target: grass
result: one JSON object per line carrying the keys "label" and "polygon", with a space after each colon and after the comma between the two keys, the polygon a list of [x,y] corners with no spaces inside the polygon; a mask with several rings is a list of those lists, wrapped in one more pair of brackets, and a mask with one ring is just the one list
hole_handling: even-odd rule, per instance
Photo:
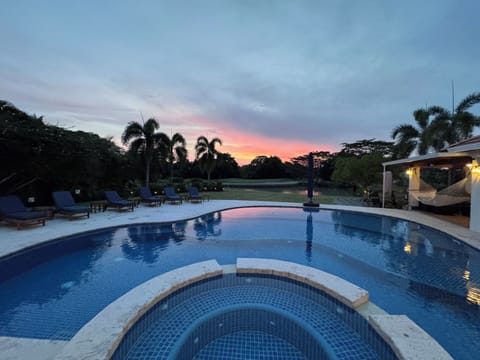
{"label": "grass", "polygon": [[[293,192],[289,193],[280,192],[261,189],[230,188],[226,187],[222,192],[206,192],[212,200],[252,200],[263,201],[286,202],[294,202],[303,203],[307,201],[307,199],[305,195]],[[327,204],[332,204],[337,196],[325,195],[316,195],[313,200],[320,203]]]}
{"label": "grass", "polygon": [[221,180],[224,184],[227,183],[232,183],[250,185],[266,183],[272,183],[272,182],[281,184],[282,183],[288,183],[295,182],[295,180],[287,178],[265,179],[255,179],[233,178],[227,178]]}

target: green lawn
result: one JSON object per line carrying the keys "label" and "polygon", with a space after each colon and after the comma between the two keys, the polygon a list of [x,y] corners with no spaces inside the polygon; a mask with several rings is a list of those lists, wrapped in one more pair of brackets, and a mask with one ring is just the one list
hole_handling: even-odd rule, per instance
{"label": "green lawn", "polygon": [[[248,200],[267,201],[290,202],[294,202],[303,203],[307,201],[306,195],[299,194],[294,192],[290,193],[279,192],[259,189],[230,188],[226,187],[222,192],[204,192],[213,200]],[[336,196],[319,195],[314,197],[313,201],[325,204],[333,204]]]}
{"label": "green lawn", "polygon": [[223,183],[232,183],[250,185],[260,184],[267,183],[272,183],[272,182],[281,184],[282,183],[287,183],[296,182],[294,181],[296,180],[287,178],[265,179],[253,179],[233,178],[228,178],[220,180]]}

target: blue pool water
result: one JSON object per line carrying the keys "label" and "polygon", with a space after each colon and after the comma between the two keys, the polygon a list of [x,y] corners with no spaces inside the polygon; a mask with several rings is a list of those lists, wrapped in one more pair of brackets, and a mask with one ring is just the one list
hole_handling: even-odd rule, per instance
{"label": "blue pool water", "polygon": [[390,313],[407,315],[433,336],[457,359],[469,359],[480,351],[480,256],[479,252],[433,229],[413,223],[391,218],[338,211],[305,212],[301,209],[283,208],[245,208],[212,213],[192,220],[174,223],[124,227],[93,232],[66,239],[3,260],[0,264],[0,336],[11,336],[50,339],[68,339],[105,306],[130,289],[150,278],[172,269],[207,259],[215,259],[221,264],[235,263],[237,257],[253,257],[274,258],[301,263],[326,271],[346,279],[369,291],[371,300]]}
{"label": "blue pool water", "polygon": [[128,332],[113,355],[112,360],[181,359],[307,359],[324,360],[331,359],[392,360],[397,358],[391,349],[357,312],[321,291],[294,280],[258,274],[228,274],[221,277],[193,284],[163,299],[142,316]]}

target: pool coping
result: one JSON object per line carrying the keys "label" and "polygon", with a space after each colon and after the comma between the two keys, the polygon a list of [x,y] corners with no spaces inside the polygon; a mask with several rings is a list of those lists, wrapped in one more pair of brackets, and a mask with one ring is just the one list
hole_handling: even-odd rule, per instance
{"label": "pool coping", "polygon": [[237,258],[236,268],[238,274],[250,274],[248,273],[273,275],[300,281],[320,290],[335,298],[350,308],[355,309],[369,301],[369,295],[367,291],[339,277],[317,269],[303,265],[285,261],[273,259],[255,258]]}
{"label": "pool coping", "polygon": [[[220,266],[216,260],[208,260],[179,268],[160,275],[141,284],[111,303],[82,328],[63,348],[54,360],[101,360],[110,359],[123,338],[138,319],[162,299],[184,286],[206,279],[218,276],[231,271],[231,265]],[[236,273],[241,274],[269,274],[292,279],[305,283],[326,292],[331,296],[357,311],[369,302],[367,291],[343,279],[320,270],[291,262],[270,259],[248,258],[238,258],[236,264]],[[430,336],[404,315],[389,315],[377,307],[370,307],[367,316],[369,323],[390,346],[400,359],[453,359],[450,355]]]}
{"label": "pool coping", "polygon": [[196,282],[223,274],[223,270],[214,259],[189,265],[167,272],[149,280],[134,288],[111,303],[106,307],[84,326],[74,336],[55,358],[56,360],[101,359],[110,359],[123,337],[139,318],[158,302],[180,288]]}

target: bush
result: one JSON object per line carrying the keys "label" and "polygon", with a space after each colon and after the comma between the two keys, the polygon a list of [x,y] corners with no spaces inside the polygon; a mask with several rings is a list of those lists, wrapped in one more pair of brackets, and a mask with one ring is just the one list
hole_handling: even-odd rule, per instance
{"label": "bush", "polygon": [[194,186],[198,188],[200,190],[202,190],[204,185],[203,186],[204,182],[203,179],[198,178],[194,178],[190,180],[190,186]]}
{"label": "bush", "polygon": [[223,186],[222,182],[218,181],[212,181],[208,182],[204,182],[202,188],[198,188],[204,191],[223,191]]}

